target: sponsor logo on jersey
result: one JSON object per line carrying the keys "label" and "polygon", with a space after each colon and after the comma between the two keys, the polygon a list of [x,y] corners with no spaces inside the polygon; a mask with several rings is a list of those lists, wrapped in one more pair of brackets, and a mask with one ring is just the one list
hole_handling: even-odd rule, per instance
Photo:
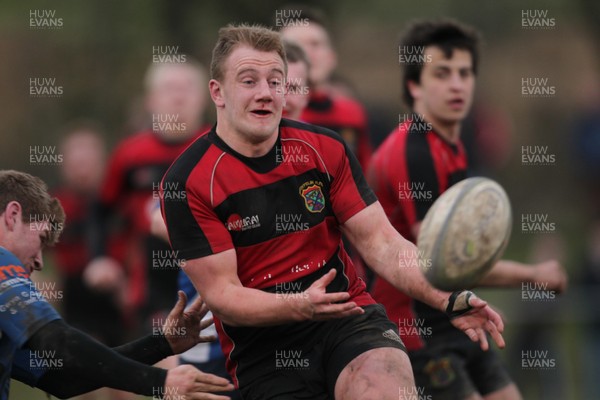
{"label": "sponsor logo on jersey", "polygon": [[325,207],[325,197],[322,191],[323,182],[317,181],[309,181],[301,185],[299,190],[300,194],[304,200],[306,208],[313,213],[317,213],[322,211]]}
{"label": "sponsor logo on jersey", "polygon": [[22,266],[16,265],[2,265],[0,268],[0,280],[5,280],[11,278],[19,277],[20,278],[24,278],[29,279],[29,273]]}
{"label": "sponsor logo on jersey", "polygon": [[260,221],[258,215],[243,217],[237,214],[232,214],[227,220],[225,224],[226,228],[230,231],[245,231],[251,229],[257,228],[261,226]]}

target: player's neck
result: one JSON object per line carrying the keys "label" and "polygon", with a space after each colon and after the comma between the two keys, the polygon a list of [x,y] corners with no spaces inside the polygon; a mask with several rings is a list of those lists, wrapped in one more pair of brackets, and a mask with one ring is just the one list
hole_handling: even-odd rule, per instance
{"label": "player's neck", "polygon": [[456,145],[460,139],[460,133],[461,127],[460,123],[455,123],[450,125],[437,123],[432,123],[434,131],[449,142]]}
{"label": "player's neck", "polygon": [[461,121],[455,121],[449,122],[437,119],[433,117],[429,114],[423,111],[421,111],[415,106],[414,112],[422,117],[426,122],[430,123],[434,131],[443,138],[452,144],[456,144],[460,139],[461,125]]}
{"label": "player's neck", "polygon": [[327,90],[328,89],[327,82],[314,82],[313,81],[311,90],[317,93],[325,93]]}
{"label": "player's neck", "polygon": [[250,138],[232,129],[218,120],[217,122],[216,133],[229,147],[245,157],[261,157],[268,153],[273,147],[278,139],[277,131],[273,134],[264,138]]}

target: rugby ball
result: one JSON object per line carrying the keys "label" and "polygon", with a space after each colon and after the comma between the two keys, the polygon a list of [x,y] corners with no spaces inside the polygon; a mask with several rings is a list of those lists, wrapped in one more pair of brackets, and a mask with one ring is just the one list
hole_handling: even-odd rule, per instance
{"label": "rugby ball", "polygon": [[452,186],[439,197],[428,211],[421,225],[417,241],[420,268],[430,283],[438,289],[449,291],[468,289],[476,285],[481,278],[487,273],[504,252],[510,236],[512,224],[512,214],[509,199],[501,186],[491,179],[479,177],[465,179]]}

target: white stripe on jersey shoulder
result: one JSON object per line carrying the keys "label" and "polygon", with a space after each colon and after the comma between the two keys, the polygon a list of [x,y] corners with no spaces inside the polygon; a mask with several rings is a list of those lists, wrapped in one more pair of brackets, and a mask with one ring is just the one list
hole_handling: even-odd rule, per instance
{"label": "white stripe on jersey shoulder", "polygon": [[297,141],[305,144],[311,148],[316,154],[325,170],[329,181],[331,182],[330,174],[329,173],[327,167],[324,162],[323,159],[318,151],[309,143],[303,140],[295,138],[282,138],[281,141]]}
{"label": "white stripe on jersey shoulder", "polygon": [[218,158],[215,163],[213,167],[213,170],[211,175],[210,188],[210,195],[211,207],[214,207],[213,192],[213,190],[214,178],[217,166],[222,158],[222,157],[226,155],[226,152],[222,152],[222,153]]}

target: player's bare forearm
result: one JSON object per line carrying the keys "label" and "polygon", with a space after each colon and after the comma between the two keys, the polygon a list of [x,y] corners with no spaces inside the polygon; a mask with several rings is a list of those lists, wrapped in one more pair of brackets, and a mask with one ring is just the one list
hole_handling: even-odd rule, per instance
{"label": "player's bare forearm", "polygon": [[[397,288],[412,297],[424,302],[441,311],[446,311],[448,306],[450,293],[441,291],[434,288],[428,283],[419,269],[418,254],[414,245],[401,237],[388,221],[380,205],[375,203],[349,219],[343,226],[343,231],[358,250],[367,263],[381,276]],[[458,315],[454,315],[452,321],[453,325],[468,335],[471,340],[480,342],[482,349],[487,350],[489,346],[486,338],[485,331],[489,332],[499,347],[504,347],[504,341],[502,337],[503,324],[499,315],[488,307],[486,303],[475,296],[468,296],[463,291],[465,304],[459,309],[455,306],[456,302],[452,303],[451,311],[460,311]],[[466,313],[460,312],[464,308]]]}
{"label": "player's bare forearm", "polygon": [[236,256],[232,249],[221,253],[198,259],[186,261],[184,269],[212,312],[226,324],[234,326],[266,326],[306,320],[337,318],[362,313],[362,309],[353,302],[346,302],[349,298],[349,294],[345,292],[335,293],[326,293],[326,286],[335,278],[335,272],[329,272],[315,282],[304,292],[292,293],[270,293],[256,289],[244,287],[237,276]]}
{"label": "player's bare forearm", "polygon": [[550,260],[532,265],[508,260],[499,260],[493,267],[479,282],[477,286],[508,287],[519,287],[524,283],[538,283],[546,286],[550,290],[555,290],[560,293],[566,290],[568,282],[567,276],[565,270],[559,262],[555,260]]}
{"label": "player's bare forearm", "polygon": [[424,302],[437,309],[444,311],[447,305],[449,293],[435,289],[429,284],[419,269],[418,253],[416,246],[404,238],[391,226],[380,204],[376,202],[352,217],[343,226],[343,231],[356,248],[367,263],[377,274],[403,292],[412,297]]}
{"label": "player's bare forearm", "polygon": [[[274,294],[255,289],[247,288],[240,286],[231,285],[223,288],[221,295],[215,298],[212,306],[208,303],[213,313],[225,323],[232,326],[269,326],[300,321],[339,318],[363,313],[362,309],[353,302],[343,302],[349,298],[349,294],[345,292],[335,293],[325,293],[325,287],[321,293],[311,293],[314,289],[312,285],[306,292]],[[332,279],[335,275],[335,269],[325,276]]]}
{"label": "player's bare forearm", "polygon": [[477,286],[500,287],[518,287],[524,282],[532,282],[535,278],[535,271],[533,267],[519,262],[504,260],[499,260],[492,268],[479,282]]}
{"label": "player's bare forearm", "polygon": [[282,324],[306,319],[301,311],[302,307],[301,302],[302,300],[298,298],[281,298],[276,294],[264,292],[260,290],[234,285],[228,285],[222,288],[221,294],[206,300],[209,307],[214,314],[225,323],[232,326],[265,326]]}

